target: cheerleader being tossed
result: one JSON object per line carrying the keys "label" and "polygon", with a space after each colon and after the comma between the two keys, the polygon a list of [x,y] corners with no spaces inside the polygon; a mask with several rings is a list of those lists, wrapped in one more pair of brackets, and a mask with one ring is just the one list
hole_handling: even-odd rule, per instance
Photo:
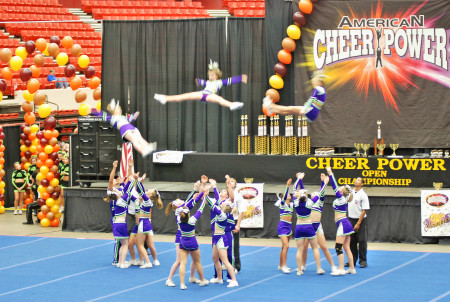
{"label": "cheerleader being tossed", "polygon": [[155,93],[154,99],[164,105],[168,102],[180,102],[189,100],[200,101],[211,103],[215,103],[228,108],[231,110],[237,110],[242,108],[244,104],[241,102],[231,102],[218,95],[217,94],[222,87],[237,83],[247,83],[248,76],[244,74],[225,79],[222,79],[222,73],[217,62],[210,61],[208,73],[208,80],[199,79],[195,79],[196,86],[204,86],[205,88],[200,91],[186,93],[179,95],[164,95]]}

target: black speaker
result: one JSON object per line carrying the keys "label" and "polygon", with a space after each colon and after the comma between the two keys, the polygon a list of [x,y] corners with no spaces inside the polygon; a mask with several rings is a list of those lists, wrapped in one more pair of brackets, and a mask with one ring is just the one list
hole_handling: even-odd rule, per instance
{"label": "black speaker", "polygon": [[78,155],[77,162],[73,165],[77,167],[76,178],[80,185],[89,187],[93,182],[102,181],[108,181],[112,163],[115,159],[120,161],[122,141],[120,137],[119,131],[115,129],[107,122],[102,121],[101,117],[80,117],[78,120],[77,155]]}

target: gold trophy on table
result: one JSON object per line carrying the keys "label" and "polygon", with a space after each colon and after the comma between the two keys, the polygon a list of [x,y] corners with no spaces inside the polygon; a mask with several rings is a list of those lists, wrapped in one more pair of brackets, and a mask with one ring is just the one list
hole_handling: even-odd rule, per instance
{"label": "gold trophy on table", "polygon": [[386,146],[386,144],[378,144],[377,147],[379,151],[379,155],[382,156],[384,155],[384,150]]}
{"label": "gold trophy on table", "polygon": [[392,156],[395,157],[397,156],[395,152],[396,148],[397,150],[399,146],[399,144],[395,144],[391,143],[390,146],[390,147],[393,151],[393,152]]}
{"label": "gold trophy on table", "polygon": [[354,145],[357,151],[356,156],[360,156],[361,155],[359,150],[361,149],[361,145],[363,144],[360,143],[354,143]]}
{"label": "gold trophy on table", "polygon": [[364,155],[362,156],[366,157],[368,156],[367,154],[367,150],[369,150],[370,146],[370,144],[362,144],[362,148],[364,151]]}

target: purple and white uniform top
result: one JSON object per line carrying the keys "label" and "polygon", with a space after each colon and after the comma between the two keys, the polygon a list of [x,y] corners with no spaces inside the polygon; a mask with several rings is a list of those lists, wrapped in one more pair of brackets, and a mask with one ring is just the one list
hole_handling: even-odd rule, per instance
{"label": "purple and white uniform top", "polygon": [[326,97],[326,92],[324,87],[320,86],[316,86],[313,90],[313,92],[309,99],[305,102],[303,106],[306,112],[305,116],[307,117],[310,122],[314,121],[318,116],[320,111],[324,104]]}
{"label": "purple and white uniform top", "polygon": [[197,85],[202,86],[206,87],[204,89],[200,91],[203,95],[202,100],[206,102],[206,97],[211,94],[217,94],[223,86],[226,86],[242,82],[242,75],[237,75],[239,76],[234,76],[230,78],[225,79],[221,79],[213,81],[205,80],[201,79],[197,79]]}

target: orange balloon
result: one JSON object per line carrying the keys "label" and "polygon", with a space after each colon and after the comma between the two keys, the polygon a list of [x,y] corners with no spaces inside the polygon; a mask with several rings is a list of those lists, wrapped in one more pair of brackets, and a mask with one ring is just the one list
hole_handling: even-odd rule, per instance
{"label": "orange balloon", "polygon": [[311,13],[313,9],[313,5],[310,0],[301,0],[299,3],[299,8],[302,12],[307,14],[311,14]]}
{"label": "orange balloon", "polygon": [[50,221],[50,226],[53,227],[58,227],[60,223],[59,219],[56,218]]}
{"label": "orange balloon", "polygon": [[44,212],[43,212],[41,208],[41,211],[37,214],[39,215],[37,215],[39,220],[43,220],[46,216]]}
{"label": "orange balloon", "polygon": [[53,152],[57,152],[61,149],[60,148],[59,144],[55,144],[57,145],[53,146]]}
{"label": "orange balloon", "polygon": [[82,81],[80,77],[78,76],[76,76],[72,78],[70,82],[70,87],[73,89],[71,90],[76,90],[81,87],[82,83]]}
{"label": "orange balloon", "polygon": [[27,112],[26,114],[25,112],[24,118],[25,122],[30,125],[34,123],[36,119],[35,114],[32,112]]}
{"label": "orange balloon", "polygon": [[39,159],[36,161],[36,165],[39,169],[40,168],[44,165],[42,161]]}
{"label": "orange balloon", "polygon": [[292,55],[287,51],[283,49],[279,51],[278,56],[279,61],[285,64],[290,64],[292,61]]}
{"label": "orange balloon", "polygon": [[92,89],[96,89],[100,84],[100,79],[97,77],[96,76],[92,77],[89,81],[89,87]]}
{"label": "orange balloon", "polygon": [[47,159],[44,164],[48,167],[51,168],[53,165],[53,160],[51,159]]}
{"label": "orange balloon", "polygon": [[45,162],[48,158],[48,154],[44,152],[39,152],[39,156],[38,154],[39,160],[42,160],[40,161]]}
{"label": "orange balloon", "polygon": [[45,130],[44,132],[44,136],[48,141],[51,137],[52,139],[52,130]]}
{"label": "orange balloon", "polygon": [[38,80],[36,79],[32,79],[28,81],[27,85],[27,89],[29,92],[31,94],[35,93],[40,88],[40,84]]}
{"label": "orange balloon", "polygon": [[39,78],[40,74],[40,68],[35,65],[31,65],[30,68],[32,72],[32,77],[35,78]]}
{"label": "orange balloon", "polygon": [[54,178],[54,173],[53,172],[49,172],[46,174],[46,178],[48,181],[52,181]]}
{"label": "orange balloon", "polygon": [[65,49],[69,49],[72,48],[73,44],[74,44],[73,40],[70,36],[66,36],[61,40],[62,44]]}
{"label": "orange balloon", "polygon": [[29,140],[32,141],[35,139],[36,139],[36,133],[33,133],[33,132],[29,134],[28,137]]}
{"label": "orange balloon", "polygon": [[279,102],[280,98],[280,94],[279,93],[276,89],[271,88],[266,91],[266,96],[269,96],[272,100],[273,103],[275,103]]}
{"label": "orange balloon", "polygon": [[13,76],[12,70],[8,67],[4,67],[1,72],[2,75],[5,80],[11,80]]}
{"label": "orange balloon", "polygon": [[47,200],[50,196],[50,194],[46,192],[42,192],[44,193],[41,193],[41,197],[42,199]]}
{"label": "orange balloon", "polygon": [[43,146],[39,144],[39,145],[36,146],[37,153],[38,152],[41,153],[39,152],[44,152],[44,147]]}
{"label": "orange balloon", "polygon": [[37,38],[35,45],[37,49],[41,52],[43,52],[47,47],[47,41],[44,39],[43,38],[39,38],[38,40]]}
{"label": "orange balloon", "polygon": [[53,138],[57,138],[59,135],[59,131],[55,129],[53,130],[52,131],[52,136]]}

